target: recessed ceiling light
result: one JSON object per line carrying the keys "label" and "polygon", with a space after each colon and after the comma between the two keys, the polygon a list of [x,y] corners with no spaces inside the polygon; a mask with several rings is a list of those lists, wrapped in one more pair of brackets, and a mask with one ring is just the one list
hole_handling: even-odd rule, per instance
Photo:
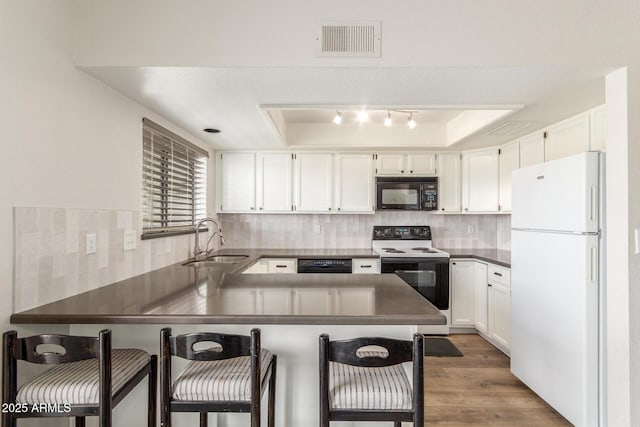
{"label": "recessed ceiling light", "polygon": [[202,131],[209,133],[220,133],[221,131],[219,129],[211,128],[206,128]]}
{"label": "recessed ceiling light", "polygon": [[368,113],[366,110],[362,110],[358,113],[357,117],[360,122],[364,122],[368,120]]}
{"label": "recessed ceiling light", "polygon": [[333,120],[333,123],[340,125],[342,122],[342,114],[340,111],[336,111],[336,115]]}
{"label": "recessed ceiling light", "polygon": [[392,120],[390,115],[390,111],[388,109],[387,114],[387,116],[384,121],[384,126],[388,127],[392,126]]}
{"label": "recessed ceiling light", "polygon": [[414,129],[416,127],[416,123],[412,116],[413,116],[413,113],[411,113],[409,118],[408,121],[408,125],[409,129]]}

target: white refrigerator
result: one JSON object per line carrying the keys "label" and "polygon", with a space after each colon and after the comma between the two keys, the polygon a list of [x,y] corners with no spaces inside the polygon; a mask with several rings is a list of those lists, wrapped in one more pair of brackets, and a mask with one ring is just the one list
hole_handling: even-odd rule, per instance
{"label": "white refrigerator", "polygon": [[597,426],[599,418],[600,348],[599,344],[602,255],[601,221],[605,210],[601,202],[604,189],[601,156],[598,152],[587,152],[513,171],[512,232],[511,342],[511,371],[536,393],[576,426]]}

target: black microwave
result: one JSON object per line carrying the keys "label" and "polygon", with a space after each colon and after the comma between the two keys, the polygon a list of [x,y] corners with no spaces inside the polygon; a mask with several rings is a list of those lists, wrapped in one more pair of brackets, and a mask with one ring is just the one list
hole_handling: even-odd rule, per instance
{"label": "black microwave", "polygon": [[438,185],[437,177],[422,177],[416,178],[412,177],[408,178],[402,177],[376,177],[376,210],[421,210],[426,211],[437,210],[437,205],[438,199],[437,195]]}

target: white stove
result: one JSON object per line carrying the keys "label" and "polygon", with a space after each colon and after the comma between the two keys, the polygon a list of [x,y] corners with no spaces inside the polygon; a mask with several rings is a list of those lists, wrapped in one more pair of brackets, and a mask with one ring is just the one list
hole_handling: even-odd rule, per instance
{"label": "white stove", "polygon": [[449,254],[432,246],[430,226],[374,226],[372,245],[372,250],[379,254],[381,258],[381,273],[388,273],[395,274],[437,308],[447,317],[447,325],[418,325],[418,331],[424,334],[449,334],[450,307]]}
{"label": "white stove", "polygon": [[372,244],[372,249],[382,257],[413,258],[445,257],[449,257],[449,254],[443,251],[432,247],[430,226],[374,226],[374,230]]}

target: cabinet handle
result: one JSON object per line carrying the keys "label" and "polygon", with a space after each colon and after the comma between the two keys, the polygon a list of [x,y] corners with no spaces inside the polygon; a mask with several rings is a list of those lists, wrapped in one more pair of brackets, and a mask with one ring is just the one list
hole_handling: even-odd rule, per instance
{"label": "cabinet handle", "polygon": [[338,211],[342,210],[340,209],[342,208],[337,208]]}
{"label": "cabinet handle", "polygon": [[404,170],[401,170],[401,173],[404,173]]}
{"label": "cabinet handle", "polygon": [[502,277],[502,274],[497,272],[492,273],[497,276]]}
{"label": "cabinet handle", "polygon": [[454,262],[452,262],[452,265],[458,265]]}
{"label": "cabinet handle", "polygon": [[260,207],[259,210],[263,210],[263,207]]}
{"label": "cabinet handle", "polygon": [[276,265],[276,268],[287,268],[287,265]]}
{"label": "cabinet handle", "polygon": [[255,210],[255,207],[252,207],[249,209],[254,210]]}
{"label": "cabinet handle", "polygon": [[492,283],[491,285],[489,282],[488,287],[492,287]]}
{"label": "cabinet handle", "polygon": [[441,208],[442,211],[446,210],[444,209],[446,208]]}
{"label": "cabinet handle", "polygon": [[465,211],[468,211],[470,209],[466,208],[465,207]]}
{"label": "cabinet handle", "polygon": [[410,173],[413,173],[413,170],[410,170]]}
{"label": "cabinet handle", "polygon": [[369,265],[361,265],[360,268],[370,268],[373,266]]}
{"label": "cabinet handle", "polygon": [[329,207],[328,209],[329,211],[333,209]]}

